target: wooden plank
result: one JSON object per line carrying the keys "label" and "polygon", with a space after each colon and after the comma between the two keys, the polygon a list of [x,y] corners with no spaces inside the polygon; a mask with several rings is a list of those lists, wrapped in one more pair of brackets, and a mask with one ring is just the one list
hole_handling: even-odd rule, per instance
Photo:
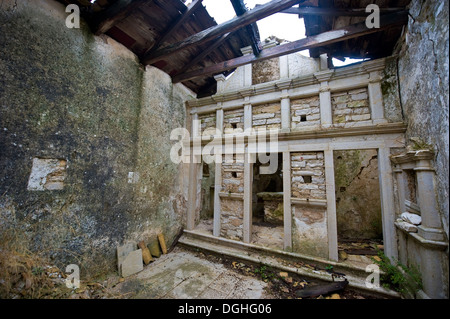
{"label": "wooden plank", "polygon": [[211,27],[189,37],[184,40],[167,46],[152,53],[145,56],[143,60],[144,64],[151,64],[161,59],[182,49],[207,42],[222,35],[239,29],[243,27],[280,11],[281,10],[288,8],[297,3],[305,1],[306,0],[274,0],[249,11],[248,11],[239,17],[236,17],[219,25]]}
{"label": "wooden plank", "polygon": [[148,0],[119,0],[106,9],[93,17],[94,33],[97,35],[99,35],[106,32],[119,22],[128,17],[135,8],[147,1]]}
{"label": "wooden plank", "polygon": [[179,71],[178,74],[182,74],[183,73],[193,66],[194,66],[205,59],[209,54],[217,48],[221,46],[230,36],[233,33],[228,33],[223,35],[213,43],[205,50],[204,50],[198,55],[194,58]]}
{"label": "wooden plank", "polygon": [[187,8],[187,10],[181,15],[163,32],[162,31],[162,36],[157,40],[151,49],[148,54],[150,54],[158,49],[162,43],[163,43],[172,36],[177,29],[183,24],[184,24],[189,17],[197,10],[202,3],[202,0],[194,0]]}
{"label": "wooden plank", "polygon": [[380,28],[376,28],[368,29],[364,22],[359,23],[335,30],[329,31],[302,39],[293,42],[262,50],[258,58],[253,54],[247,55],[219,63],[215,65],[177,75],[173,79],[174,83],[182,82],[196,77],[210,75],[219,73],[229,69],[238,67],[247,64],[273,58],[300,51],[330,44],[346,40],[381,31],[393,26],[407,23],[407,12],[403,11],[380,17]]}
{"label": "wooden plank", "polygon": [[[359,16],[365,17],[369,15],[365,10],[365,8],[347,8],[343,9],[333,8],[304,7],[292,7],[287,9],[280,11],[280,13],[294,14],[298,14],[300,18],[306,16],[316,15],[321,16],[328,16],[332,17],[339,16]],[[393,13],[405,10],[405,8],[380,8],[380,14],[389,13]]]}
{"label": "wooden plank", "polygon": [[[255,56],[258,56],[261,50],[260,45],[259,31],[257,26],[255,22],[246,26],[245,27],[246,34],[248,35],[253,52]],[[246,12],[247,12],[247,10],[243,1],[244,0],[230,0],[237,16],[240,16]]]}

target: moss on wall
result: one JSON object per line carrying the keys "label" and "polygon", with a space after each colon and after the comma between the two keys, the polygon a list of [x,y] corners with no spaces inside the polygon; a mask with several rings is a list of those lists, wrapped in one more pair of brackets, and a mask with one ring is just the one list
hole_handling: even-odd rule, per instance
{"label": "moss on wall", "polygon": [[405,119],[408,126],[406,133],[407,139],[414,137],[419,138],[424,142],[433,146],[435,158],[437,201],[446,234],[449,235],[449,151],[449,26],[448,22],[449,10],[449,1],[432,1],[412,0],[409,6],[409,20],[402,38],[400,39],[395,53],[399,55],[398,68],[400,93]]}
{"label": "moss on wall", "polygon": [[355,239],[375,239],[382,238],[381,209],[378,175],[377,154],[376,150],[351,150],[347,151],[334,151],[335,178],[336,200],[337,227],[339,238]]}
{"label": "moss on wall", "polygon": [[[168,136],[174,126],[184,126],[184,101],[188,95],[182,88],[174,88],[169,80],[158,82],[150,78],[132,53],[110,38],[93,36],[83,20],[80,29],[66,29],[64,6],[54,1],[3,1],[0,15],[0,128],[0,226],[4,235],[9,230],[13,231],[16,239],[32,251],[44,253],[63,269],[69,263],[79,264],[83,274],[115,270],[115,246],[127,239],[144,239],[157,231],[163,231],[170,242],[181,223],[179,216],[182,204],[174,203],[175,193],[180,195],[179,167],[170,162]],[[27,191],[33,157],[67,159],[67,174],[62,191]],[[128,172],[138,172],[141,177],[136,183],[128,183]],[[149,190],[156,195],[152,198],[147,198]]]}

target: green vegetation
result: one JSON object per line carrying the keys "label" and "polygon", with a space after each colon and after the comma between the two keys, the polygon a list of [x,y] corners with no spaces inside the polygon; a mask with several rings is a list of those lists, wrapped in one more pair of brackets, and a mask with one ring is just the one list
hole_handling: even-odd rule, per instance
{"label": "green vegetation", "polygon": [[271,269],[271,268],[264,265],[262,265],[259,267],[254,269],[254,273],[259,275],[264,281],[272,280],[275,276],[274,272]]}
{"label": "green vegetation", "polygon": [[383,273],[380,277],[381,282],[384,287],[392,289],[398,292],[403,295],[414,294],[419,290],[423,288],[421,275],[419,269],[414,265],[406,266],[398,261],[391,262],[389,258],[381,251],[377,252],[379,259],[371,258],[380,268]]}

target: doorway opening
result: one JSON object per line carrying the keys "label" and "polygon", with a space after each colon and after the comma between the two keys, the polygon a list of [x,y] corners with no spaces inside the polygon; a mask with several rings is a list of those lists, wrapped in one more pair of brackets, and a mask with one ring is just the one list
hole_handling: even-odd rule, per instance
{"label": "doorway opening", "polygon": [[336,202],[337,233],[338,237],[339,260],[361,265],[361,266],[373,263],[370,257],[377,254],[378,250],[384,250],[383,241],[381,207],[377,151],[376,149],[370,149],[368,150],[352,150],[334,151],[335,184]]}
{"label": "doorway opening", "polygon": [[277,162],[277,170],[271,174],[261,174],[260,168],[263,164],[257,159],[253,165],[252,196],[252,242],[260,245],[279,249],[283,249],[284,227],[283,186],[282,163],[282,153],[278,153]]}

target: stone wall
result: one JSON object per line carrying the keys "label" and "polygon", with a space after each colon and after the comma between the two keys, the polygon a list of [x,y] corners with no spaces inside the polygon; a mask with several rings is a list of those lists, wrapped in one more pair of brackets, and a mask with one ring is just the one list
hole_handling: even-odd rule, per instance
{"label": "stone wall", "polygon": [[403,36],[399,41],[395,54],[398,54],[398,67],[400,99],[405,119],[408,126],[406,134],[407,138],[416,137],[431,147],[435,153],[435,158],[437,201],[447,237],[449,236],[449,104],[449,26],[448,22],[449,10],[449,1],[428,1],[412,0],[409,7],[409,21]]}
{"label": "stone wall", "polygon": [[336,124],[362,121],[371,120],[370,107],[368,96],[368,88],[361,88],[342,92],[331,92],[332,113],[333,123]]}
{"label": "stone wall", "polygon": [[325,170],[324,165],[323,152],[293,152],[291,155],[291,191],[292,197],[307,199],[305,198],[314,199],[326,199],[325,178]]}
{"label": "stone wall", "polygon": [[244,160],[243,155],[234,154],[232,155],[225,155],[222,164],[222,192],[227,193],[244,193]]}
{"label": "stone wall", "polygon": [[335,174],[336,208],[338,239],[382,239],[382,231],[381,208],[378,165],[377,158],[377,150],[357,150],[333,151]]}
{"label": "stone wall", "polygon": [[199,126],[200,131],[199,134],[202,135],[215,135],[216,131],[216,114],[214,113],[209,113],[207,114],[203,114],[198,116],[198,120],[200,121]]}
{"label": "stone wall", "polygon": [[237,109],[224,111],[224,118],[223,122],[224,134],[236,132],[234,131],[237,129],[241,129],[243,132],[244,128],[244,112],[243,108],[239,108],[241,109]]}
{"label": "stone wall", "polygon": [[292,207],[292,216],[293,220],[292,229],[292,248],[294,252],[326,258],[328,258],[328,239],[327,230],[326,207],[318,207],[293,204]]}
{"label": "stone wall", "polygon": [[320,103],[319,96],[315,96],[311,97],[291,100],[291,129],[320,125]]}
{"label": "stone wall", "polygon": [[235,199],[229,199],[224,196],[221,200],[221,215],[220,217],[221,221],[221,225],[220,236],[230,239],[237,240],[243,240],[243,200]]}
{"label": "stone wall", "polygon": [[274,59],[269,59],[252,64],[252,85],[268,82],[280,79],[280,73],[279,58],[272,58]]}
{"label": "stone wall", "polygon": [[[193,95],[181,85],[173,85],[168,75],[150,66],[145,70],[130,51],[106,36],[95,37],[82,19],[80,29],[65,28],[66,13],[63,5],[55,1],[18,1],[1,1],[0,7],[0,127],[0,230],[2,245],[13,244],[6,241],[14,238],[15,244],[36,254],[43,253],[63,270],[67,264],[74,263],[80,266],[82,276],[116,270],[116,246],[127,240],[146,240],[162,230],[169,245],[182,225],[182,217],[186,210],[186,198],[182,182],[185,173],[180,165],[173,164],[169,157],[171,129],[185,126],[184,101]],[[34,159],[55,160],[66,165],[56,187],[47,187],[43,190],[27,189]]]}
{"label": "stone wall", "polygon": [[268,130],[273,129],[281,129],[281,107],[279,102],[276,103],[270,103],[258,105],[254,105],[252,108],[252,118],[253,128],[256,130],[264,129]]}

